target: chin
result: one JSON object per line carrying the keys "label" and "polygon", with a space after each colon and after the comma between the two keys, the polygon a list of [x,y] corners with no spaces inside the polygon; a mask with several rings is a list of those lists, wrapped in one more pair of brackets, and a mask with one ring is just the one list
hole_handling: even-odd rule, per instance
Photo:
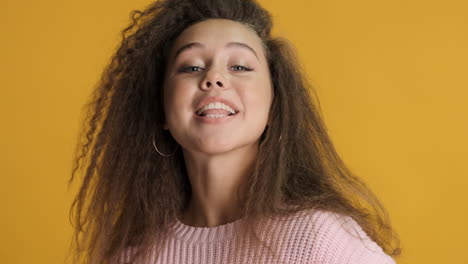
{"label": "chin", "polygon": [[218,141],[214,142],[213,141],[211,142],[207,142],[207,143],[200,146],[198,147],[199,151],[208,155],[213,155],[227,153],[239,147],[237,146],[231,142],[223,142]]}
{"label": "chin", "polygon": [[204,142],[196,148],[198,152],[200,152],[206,155],[218,155],[225,154],[241,149],[241,148],[245,148],[252,144],[255,144],[255,142],[232,142],[232,140],[220,139],[222,140],[209,140]]}

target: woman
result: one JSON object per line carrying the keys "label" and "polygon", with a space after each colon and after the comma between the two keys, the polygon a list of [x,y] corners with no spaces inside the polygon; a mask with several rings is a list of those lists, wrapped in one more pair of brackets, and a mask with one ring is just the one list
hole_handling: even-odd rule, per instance
{"label": "woman", "polygon": [[167,0],[153,3],[143,12],[134,12],[132,25],[123,31],[123,42],[107,68],[90,104],[83,136],[85,140],[77,149],[76,162],[71,181],[81,167],[85,169],[82,185],[72,207],[76,224],[76,261],[84,260],[88,263],[395,263],[391,257],[399,255],[398,239],[390,225],[386,210],[363,182],[351,174],[337,154],[329,138],[304,76],[287,41],[270,35],[272,24],[269,13],[252,0]]}

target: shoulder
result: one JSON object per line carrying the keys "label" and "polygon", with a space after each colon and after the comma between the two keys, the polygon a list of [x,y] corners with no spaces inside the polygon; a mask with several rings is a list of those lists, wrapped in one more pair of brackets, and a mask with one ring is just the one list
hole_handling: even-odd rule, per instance
{"label": "shoulder", "polygon": [[333,212],[321,210],[304,210],[288,218],[288,224],[296,227],[289,229],[295,231],[296,234],[290,234],[295,237],[300,236],[303,244],[302,249],[307,248],[308,258],[311,263],[320,263],[327,264],[336,263],[371,264],[395,264],[395,261],[383,251],[381,247],[369,237],[357,222],[351,217],[344,215],[340,215]]}

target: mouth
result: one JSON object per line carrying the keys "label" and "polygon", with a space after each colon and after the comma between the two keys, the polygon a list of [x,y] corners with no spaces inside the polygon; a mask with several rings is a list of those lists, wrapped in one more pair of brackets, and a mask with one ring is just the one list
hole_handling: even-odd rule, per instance
{"label": "mouth", "polygon": [[202,123],[207,124],[224,124],[233,120],[237,118],[238,112],[232,113],[228,113],[227,111],[223,110],[208,110],[208,111],[200,113],[194,113],[194,115],[195,119]]}
{"label": "mouth", "polygon": [[198,109],[194,112],[197,116],[207,118],[219,118],[237,115],[239,112],[236,105],[230,101],[224,98],[220,97],[212,96],[208,96],[203,99],[198,105]]}
{"label": "mouth", "polygon": [[239,111],[240,110],[236,110],[229,106],[223,103],[219,102],[213,102],[215,103],[211,103],[207,104],[199,109],[195,112],[196,115],[202,117],[217,118],[236,115]]}
{"label": "mouth", "polygon": [[202,111],[198,112],[198,110],[195,114],[200,117],[217,118],[228,116],[233,116],[239,113],[238,112],[229,112],[225,110],[209,110],[207,111]]}

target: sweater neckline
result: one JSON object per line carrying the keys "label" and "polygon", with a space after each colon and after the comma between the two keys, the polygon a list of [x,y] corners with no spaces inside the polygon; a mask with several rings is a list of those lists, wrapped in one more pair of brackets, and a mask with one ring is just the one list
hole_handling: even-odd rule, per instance
{"label": "sweater neckline", "polygon": [[236,220],[228,223],[212,227],[198,227],[186,225],[180,221],[178,217],[176,217],[174,223],[174,235],[177,239],[192,243],[207,243],[224,241],[228,240],[233,237],[236,232],[240,226],[242,218]]}

